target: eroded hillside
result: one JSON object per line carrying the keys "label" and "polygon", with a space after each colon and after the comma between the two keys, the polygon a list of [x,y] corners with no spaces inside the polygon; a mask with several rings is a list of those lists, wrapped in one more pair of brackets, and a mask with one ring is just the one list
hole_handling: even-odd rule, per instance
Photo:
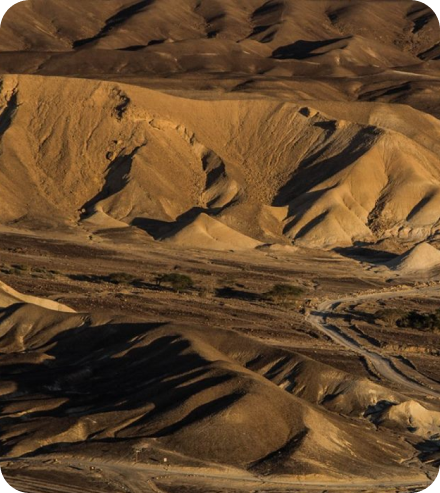
{"label": "eroded hillside", "polygon": [[2,87],[2,111],[1,162],[2,184],[1,219],[4,224],[39,227],[86,224],[97,230],[132,225],[143,229],[154,239],[185,243],[187,236],[182,231],[189,227],[193,238],[205,239],[214,248],[241,246],[250,248],[266,243],[289,243],[324,248],[349,245],[357,241],[373,242],[388,236],[415,242],[434,237],[439,229],[440,179],[439,141],[440,125],[435,118],[405,106],[357,103],[348,108],[342,103],[307,103],[236,97],[209,101],[170,96],[153,91],[114,83],[34,76],[4,76]]}

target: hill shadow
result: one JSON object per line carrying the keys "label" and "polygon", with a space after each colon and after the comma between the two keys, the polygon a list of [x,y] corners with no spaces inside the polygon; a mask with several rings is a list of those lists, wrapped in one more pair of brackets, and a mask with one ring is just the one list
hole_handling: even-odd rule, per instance
{"label": "hill shadow", "polygon": [[131,225],[136,227],[145,231],[156,240],[163,239],[170,235],[178,232],[187,226],[197,218],[200,214],[204,213],[211,216],[219,213],[223,208],[213,208],[193,207],[176,218],[176,221],[167,221],[150,218],[140,217],[135,218],[131,223]]}
{"label": "hill shadow", "polygon": [[378,265],[381,265],[394,259],[399,255],[388,251],[384,250],[377,249],[367,245],[363,244],[356,244],[354,246],[344,247],[340,247],[334,248],[335,252],[345,257],[356,260],[362,262]]}
{"label": "hill shadow", "polygon": [[[61,428],[69,429],[84,416],[94,417],[99,420],[102,434],[130,417],[130,428],[143,429],[142,436],[158,437],[169,435],[209,415],[219,412],[234,403],[241,395],[233,393],[213,398],[199,404],[185,417],[175,420],[172,413],[195,395],[211,390],[231,380],[235,375],[228,370],[212,369],[212,362],[193,349],[191,340],[174,330],[166,331],[164,323],[122,323],[93,326],[87,323],[82,326],[65,330],[56,335],[35,351],[47,355],[48,359],[41,364],[19,363],[17,358],[12,358],[11,363],[4,361],[1,377],[14,383],[17,395],[22,399],[59,402],[59,406],[38,407],[26,413],[26,418],[8,413],[10,398],[0,397],[3,416],[0,420],[0,424],[8,427],[30,422],[37,424],[38,435],[56,436]],[[1,453],[6,456],[14,447],[15,440],[3,442]],[[35,455],[58,446],[55,442],[48,447],[38,448],[26,455]],[[167,413],[170,418],[157,418]]]}
{"label": "hill shadow", "polygon": [[272,57],[278,59],[292,59],[301,60],[321,55],[320,53],[312,53],[316,50],[350,38],[350,36],[346,37],[336,38],[326,40],[314,41],[299,40],[292,44],[281,46],[272,52]]}
{"label": "hill shadow", "polygon": [[105,21],[104,27],[95,35],[91,37],[87,38],[81,39],[74,41],[73,46],[74,49],[83,47],[89,44],[102,38],[109,32],[116,27],[117,27],[125,22],[137,13],[152,4],[155,0],[142,0],[134,4],[121,10],[111,17]]}

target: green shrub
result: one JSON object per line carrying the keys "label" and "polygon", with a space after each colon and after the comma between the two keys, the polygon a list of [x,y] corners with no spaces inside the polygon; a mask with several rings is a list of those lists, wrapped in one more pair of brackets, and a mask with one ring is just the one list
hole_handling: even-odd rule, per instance
{"label": "green shrub", "polygon": [[418,330],[427,331],[440,331],[440,308],[435,311],[436,312],[425,314],[414,311],[409,312],[403,317],[397,321],[397,325],[401,327],[413,328]]}
{"label": "green shrub", "polygon": [[106,279],[109,282],[115,284],[131,284],[137,280],[137,278],[131,274],[122,272],[116,272],[108,275]]}
{"label": "green shrub", "polygon": [[264,298],[271,300],[287,300],[298,297],[304,294],[304,290],[300,287],[287,284],[275,284],[272,289],[264,294]]}
{"label": "green shrub", "polygon": [[375,313],[376,317],[382,320],[389,325],[404,328],[410,328],[422,331],[440,332],[440,308],[430,313],[421,313],[414,310],[407,312],[397,309],[383,309]]}
{"label": "green shrub", "polygon": [[194,283],[191,277],[187,276],[187,275],[175,273],[167,274],[160,275],[155,278],[156,285],[160,286],[163,284],[169,285],[174,291],[179,292],[185,291],[194,288]]}
{"label": "green shrub", "polygon": [[405,311],[400,309],[386,308],[388,309],[383,309],[379,310],[375,313],[375,317],[383,322],[388,325],[392,326],[396,326],[398,321],[405,316]]}

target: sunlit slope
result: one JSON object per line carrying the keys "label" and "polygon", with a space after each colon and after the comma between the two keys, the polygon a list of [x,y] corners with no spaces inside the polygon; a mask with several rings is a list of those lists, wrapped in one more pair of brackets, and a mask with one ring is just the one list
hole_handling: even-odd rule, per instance
{"label": "sunlit slope", "polygon": [[292,242],[317,247],[335,247],[361,240],[372,241],[389,236],[416,241],[427,238],[439,228],[440,193],[439,121],[409,107],[375,104],[313,103],[290,103],[269,99],[229,99],[205,101],[174,97],[153,91],[109,82],[32,76],[4,76],[2,87],[0,162],[1,183],[0,218],[3,223],[36,227],[71,225],[99,213],[98,226],[112,228],[127,224],[141,227],[157,240],[180,232],[202,213],[259,242]]}

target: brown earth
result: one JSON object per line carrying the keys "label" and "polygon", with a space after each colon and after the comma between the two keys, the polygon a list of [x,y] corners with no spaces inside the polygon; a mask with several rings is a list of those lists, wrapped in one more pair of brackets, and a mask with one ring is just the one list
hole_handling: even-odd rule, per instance
{"label": "brown earth", "polygon": [[[69,1],[27,0],[10,9],[0,28],[0,448],[2,470],[11,484],[28,493],[128,492],[227,491],[417,491],[430,483],[438,471],[440,414],[439,334],[379,322],[377,310],[404,307],[429,312],[438,308],[440,271],[440,188],[439,23],[432,11],[420,2],[297,0],[141,0]],[[161,275],[188,277],[185,286],[174,285]]]}

